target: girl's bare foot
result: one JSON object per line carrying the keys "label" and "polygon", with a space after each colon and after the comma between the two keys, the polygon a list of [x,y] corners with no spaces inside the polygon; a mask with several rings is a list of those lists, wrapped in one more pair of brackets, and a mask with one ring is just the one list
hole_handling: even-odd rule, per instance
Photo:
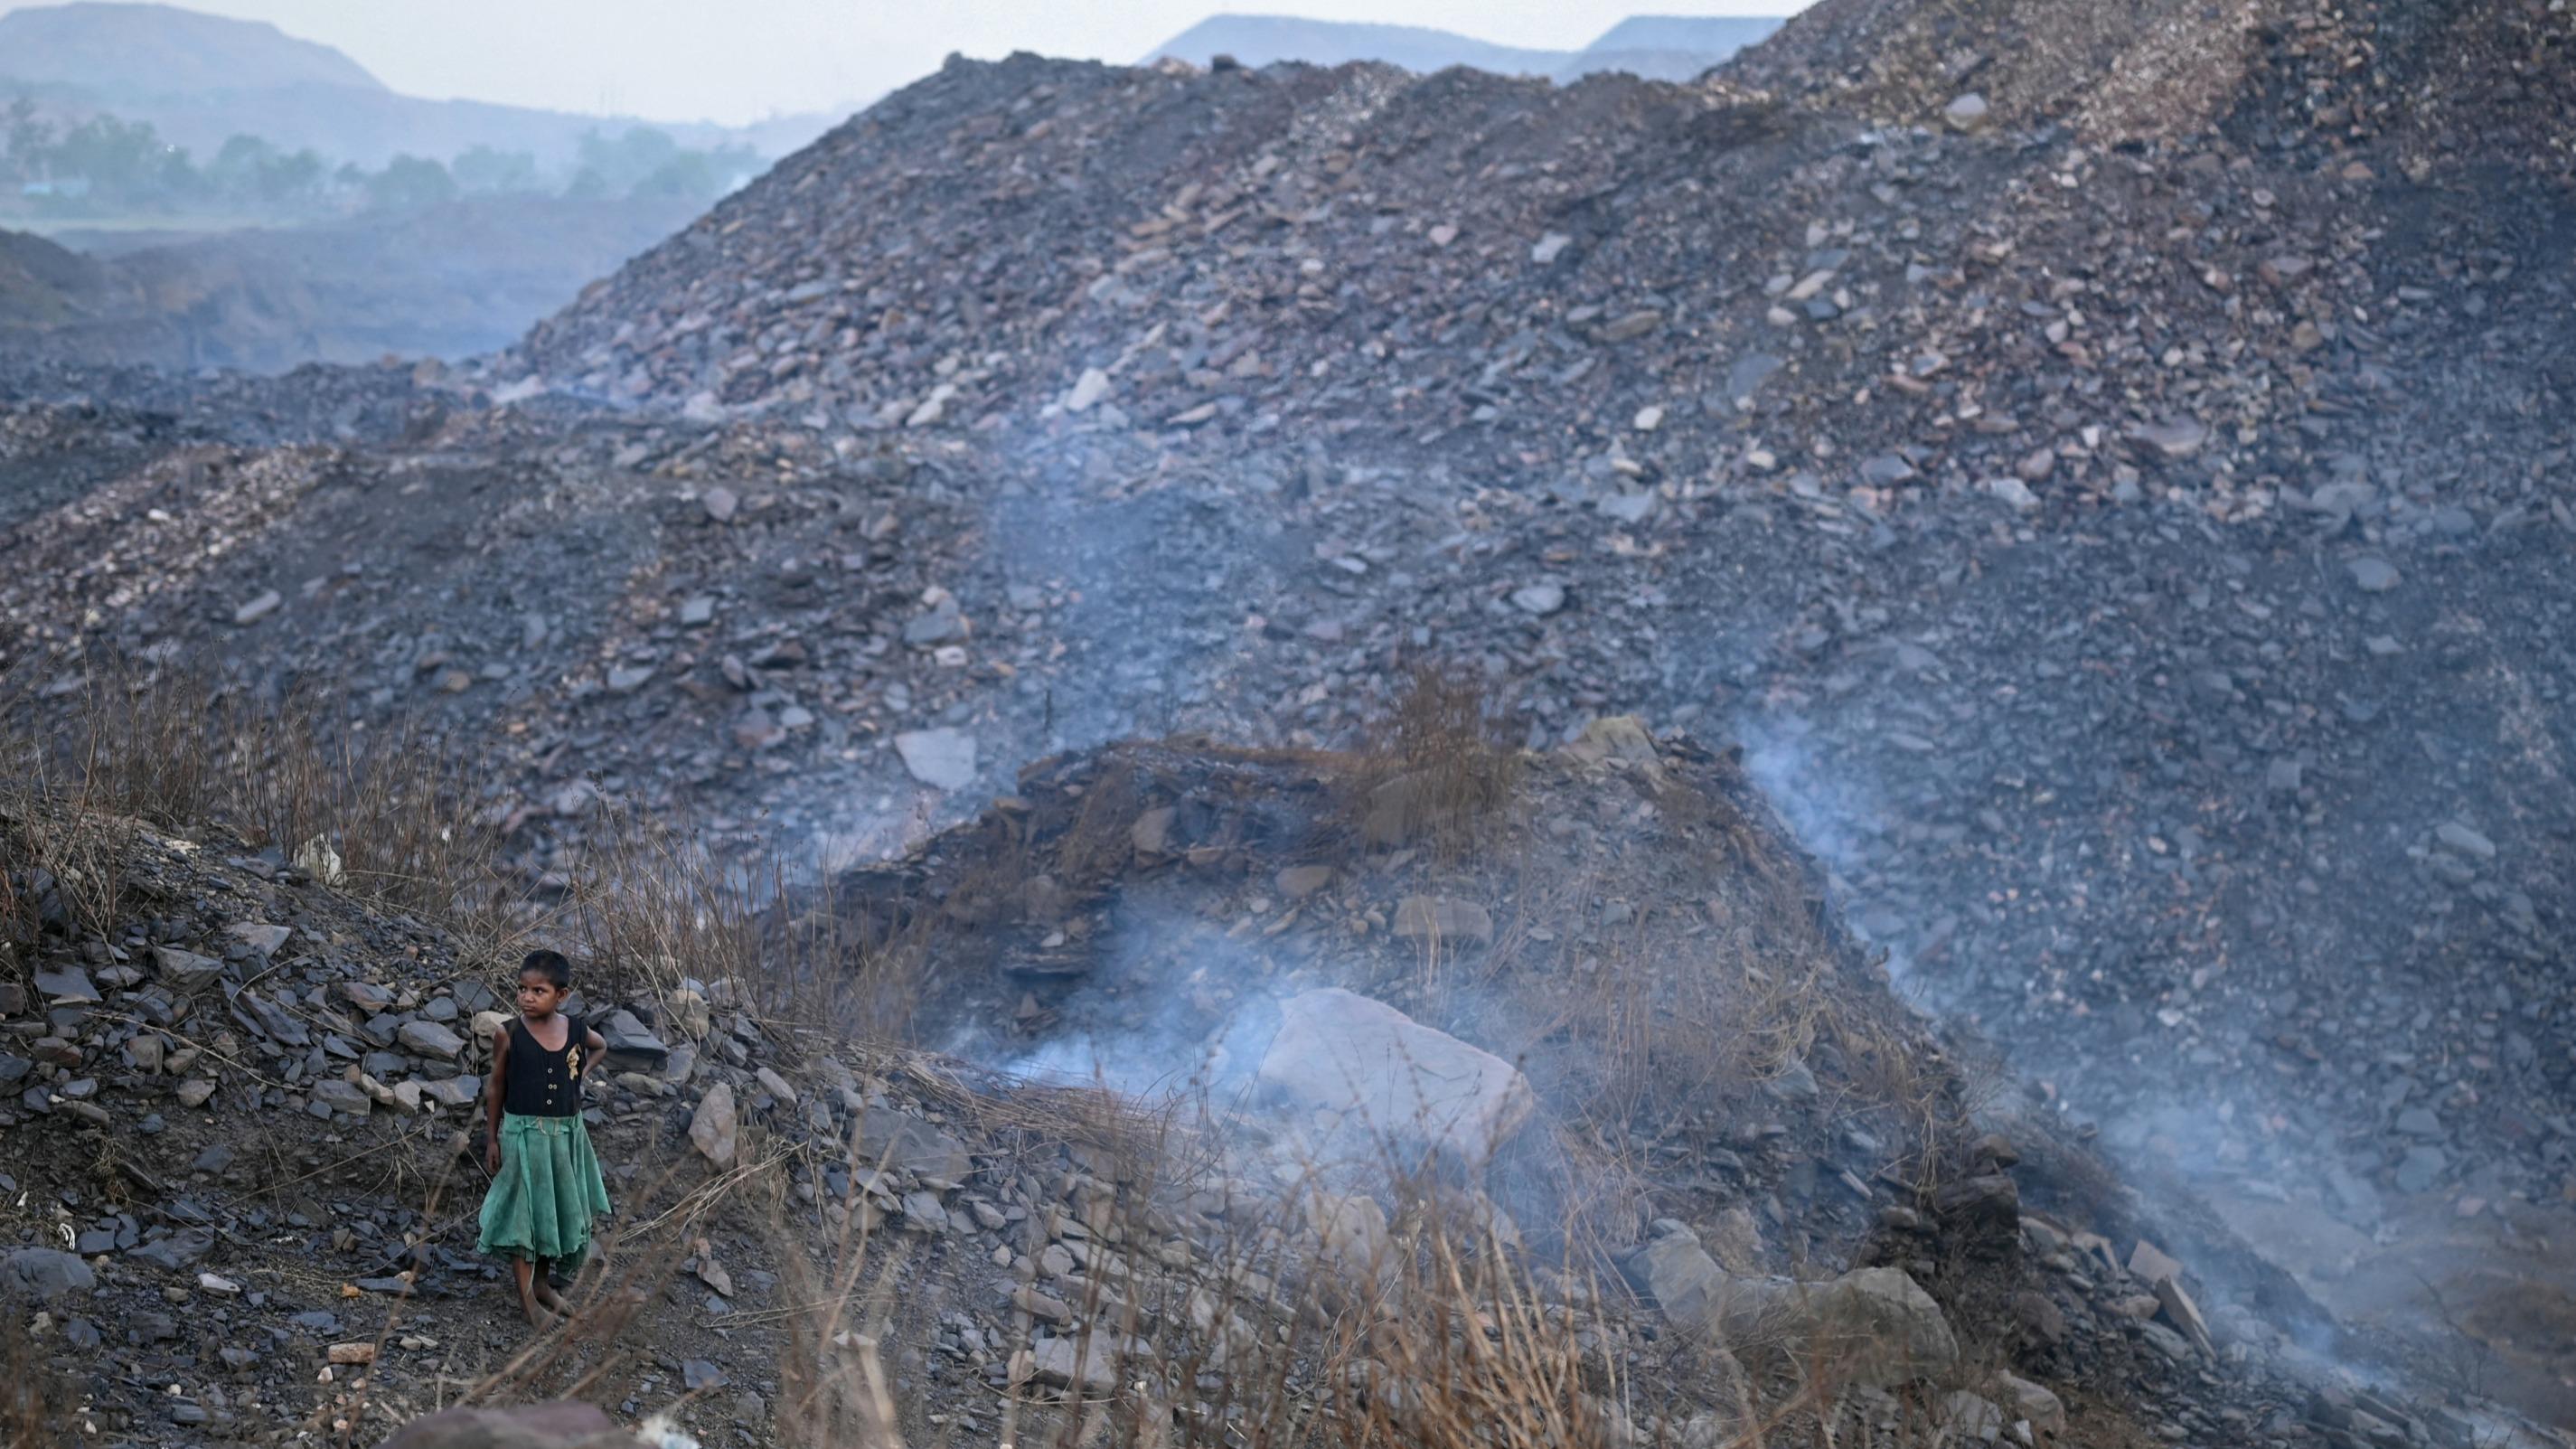
{"label": "girl's bare foot", "polygon": [[541,1302],[534,1293],[523,1296],[522,1305],[530,1326],[539,1332],[550,1330],[559,1322],[557,1315]]}
{"label": "girl's bare foot", "polygon": [[545,1274],[539,1273],[532,1286],[532,1295],[536,1302],[550,1313],[566,1317],[572,1316],[570,1306],[548,1280]]}

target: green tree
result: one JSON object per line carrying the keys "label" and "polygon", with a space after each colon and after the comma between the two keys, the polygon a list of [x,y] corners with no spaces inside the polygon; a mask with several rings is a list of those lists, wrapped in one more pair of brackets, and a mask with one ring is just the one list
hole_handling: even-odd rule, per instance
{"label": "green tree", "polygon": [[33,97],[20,95],[12,101],[6,114],[7,176],[21,182],[40,179],[46,175],[54,140],[54,127],[40,117]]}
{"label": "green tree", "polygon": [[245,134],[237,134],[228,138],[205,168],[206,181],[215,193],[230,200],[247,201],[262,198],[264,172],[279,160],[275,148],[263,139]]}
{"label": "green tree", "polygon": [[393,158],[381,172],[367,180],[369,202],[380,210],[413,210],[453,200],[457,194],[456,183],[445,166],[436,160],[403,154]]}
{"label": "green tree", "polygon": [[484,145],[478,145],[457,156],[450,169],[458,188],[466,194],[498,194],[527,192],[538,189],[535,156],[528,152],[503,152]]}
{"label": "green tree", "polygon": [[288,155],[277,156],[260,173],[260,196],[264,202],[274,205],[311,199],[319,189],[326,167],[323,158],[310,147]]}
{"label": "green tree", "polygon": [[681,155],[683,149],[668,133],[649,127],[632,127],[613,140],[594,130],[583,135],[579,144],[578,169],[598,174],[603,194],[624,196],[633,192],[655,172]]}

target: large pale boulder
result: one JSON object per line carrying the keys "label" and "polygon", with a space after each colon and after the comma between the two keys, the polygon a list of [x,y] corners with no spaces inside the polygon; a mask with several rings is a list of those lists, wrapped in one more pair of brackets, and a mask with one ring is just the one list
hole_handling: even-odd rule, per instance
{"label": "large pale boulder", "polygon": [[1525,1076],[1503,1059],[1415,1021],[1391,1006],[1337,987],[1304,992],[1282,1003],[1282,1027],[1259,1066],[1259,1078],[1302,1106],[1332,1114],[1368,1141],[1426,1148],[1470,1165],[1482,1164],[1524,1124],[1536,1103]]}

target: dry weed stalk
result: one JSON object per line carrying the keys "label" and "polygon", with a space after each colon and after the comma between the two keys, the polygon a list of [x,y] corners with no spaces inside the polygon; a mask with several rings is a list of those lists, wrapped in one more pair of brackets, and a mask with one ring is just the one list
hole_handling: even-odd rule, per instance
{"label": "dry weed stalk", "polygon": [[703,836],[604,801],[594,813],[583,854],[555,926],[601,971],[606,993],[668,998],[687,979],[731,983],[752,1013],[781,1027],[780,1040],[804,1030],[845,1042],[870,1043],[899,1039],[907,1027],[925,942],[919,931],[896,939],[874,936],[840,909],[831,871],[794,864],[776,852],[728,853],[712,847]]}
{"label": "dry weed stalk", "polygon": [[47,1449],[76,1440],[69,1424],[63,1422],[66,1384],[44,1359],[19,1313],[0,1314],[0,1372],[6,1373],[6,1386],[0,1388],[0,1449]]}
{"label": "dry weed stalk", "polygon": [[1421,840],[1452,861],[1481,848],[1489,815],[1514,799],[1527,762],[1512,739],[1508,713],[1479,676],[1459,670],[1418,665],[1390,711],[1355,755],[1343,759],[1345,813],[1351,832],[1362,845],[1379,846]]}
{"label": "dry weed stalk", "polygon": [[363,721],[335,719],[316,689],[264,701],[197,668],[145,670],[93,661],[79,689],[52,703],[22,677],[0,689],[0,802],[18,819],[29,859],[51,870],[61,860],[79,874],[54,869],[75,927],[105,935],[114,923],[114,874],[107,865],[125,854],[137,820],[179,829],[214,823],[235,830],[251,845],[293,854],[316,838],[329,844],[341,863],[340,885],[362,895],[462,924],[500,898],[494,870],[502,846],[497,827],[475,809],[470,774],[415,723],[369,730]]}

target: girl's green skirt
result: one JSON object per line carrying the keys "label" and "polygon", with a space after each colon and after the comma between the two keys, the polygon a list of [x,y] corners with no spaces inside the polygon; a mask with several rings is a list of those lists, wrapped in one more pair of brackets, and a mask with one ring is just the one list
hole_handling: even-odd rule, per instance
{"label": "girl's green skirt", "polygon": [[579,1259],[589,1246],[592,1220],[611,1209],[599,1164],[581,1117],[526,1116],[504,1113],[500,1131],[502,1164],[481,1209],[479,1247],[486,1254],[547,1259]]}

